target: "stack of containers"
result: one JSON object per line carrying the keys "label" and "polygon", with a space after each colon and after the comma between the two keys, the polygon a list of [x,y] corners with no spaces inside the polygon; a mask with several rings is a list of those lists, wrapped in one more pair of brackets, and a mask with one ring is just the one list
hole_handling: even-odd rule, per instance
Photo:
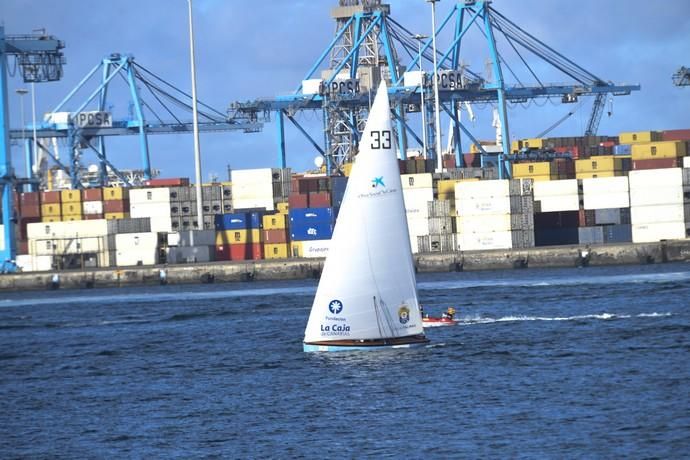
{"label": "stack of containers", "polygon": [[504,249],[515,247],[533,247],[533,228],[532,213],[534,208],[532,187],[533,181],[524,181],[515,180],[464,181],[457,184],[455,189],[457,217],[456,221],[458,249],[463,250]]}
{"label": "stack of containers", "polygon": [[178,233],[169,233],[167,241],[168,247],[167,262],[175,264],[178,263],[203,263],[213,261],[215,257],[215,245],[216,233],[214,229],[209,230],[198,230],[182,231]]}
{"label": "stack of containers", "polygon": [[189,219],[191,215],[191,203],[186,204],[187,211],[186,216],[187,225],[185,229],[182,222],[186,219],[183,216],[183,205],[190,200],[190,188],[187,186],[175,186],[169,187],[170,201],[170,208],[171,226],[172,230],[176,232],[186,230],[190,230],[191,223]]}
{"label": "stack of containers", "polygon": [[433,184],[432,173],[422,173],[420,174],[406,174],[401,176],[403,195],[410,238],[411,249],[413,253],[418,253],[420,249],[418,248],[419,236],[425,236],[429,234],[429,208],[428,203],[434,200]]}
{"label": "stack of containers", "polygon": [[679,168],[666,168],[664,169],[636,170],[629,173],[630,201],[630,208],[632,228],[632,239],[633,243],[654,242],[666,239],[681,239],[686,237],[683,184],[683,170]]}
{"label": "stack of containers", "polygon": [[[97,265],[103,267],[108,267],[111,263],[111,247],[109,246],[107,222],[103,220],[90,220],[88,221],[50,222],[32,223],[27,226],[28,246],[28,251],[31,256],[38,257],[50,257],[56,259],[64,259],[82,255],[96,255]],[[57,266],[61,266],[65,263],[61,261]],[[38,259],[36,265],[42,265]]]}
{"label": "stack of containers", "polygon": [[[202,186],[202,202],[203,224],[203,229],[207,230],[211,230],[215,229],[215,215],[223,214],[223,186],[220,184],[206,184]],[[193,208],[192,214],[196,216],[196,189],[192,187],[191,192],[192,202],[191,204]]]}
{"label": "stack of containers", "polygon": [[455,232],[454,220],[450,215],[450,201],[446,200],[434,200],[428,202],[428,235],[418,236],[418,252],[454,252],[457,248]]}
{"label": "stack of containers", "polygon": [[28,254],[28,244],[27,225],[31,223],[41,222],[40,192],[24,192],[19,195],[19,199],[18,220],[16,229],[17,249],[17,254]]}
{"label": "stack of containers", "polygon": [[129,189],[118,187],[103,187],[103,203],[104,217],[108,220],[129,218],[130,207],[129,196]]}
{"label": "stack of containers", "polygon": [[585,159],[580,159],[575,161],[576,178],[581,179],[621,176],[629,169],[627,160],[621,157],[613,155],[614,156],[598,156]]}
{"label": "stack of containers", "polygon": [[100,188],[92,188],[83,190],[83,214],[84,220],[104,219],[103,189]]}
{"label": "stack of containers", "polygon": [[584,244],[596,244],[630,242],[632,238],[630,220],[630,208],[628,176],[621,177],[593,178],[581,180],[582,204],[579,221],[579,243]]}
{"label": "stack of containers", "polygon": [[67,221],[75,221],[82,220],[82,203],[81,190],[61,190],[62,216],[62,220]]}
{"label": "stack of containers", "polygon": [[165,232],[167,233],[172,231],[172,219],[170,213],[170,190],[166,187],[161,187],[157,188],[147,188],[131,189],[129,193],[130,213],[131,217],[149,217],[150,219],[152,232]]}
{"label": "stack of containers", "polygon": [[249,212],[245,213],[238,213],[215,215],[215,228],[216,232],[215,243],[215,260],[255,260],[263,258],[263,247],[261,239],[262,212]]}
{"label": "stack of containers", "polygon": [[274,168],[272,171],[272,183],[274,203],[285,202],[289,196],[291,188],[291,169],[289,168],[278,169]]}
{"label": "stack of containers", "polygon": [[41,202],[41,218],[43,222],[58,222],[62,220],[61,191],[43,191],[41,194],[40,204]]}
{"label": "stack of containers", "polygon": [[247,209],[264,209],[268,211],[274,210],[273,179],[273,169],[269,168],[234,170],[231,173],[232,185],[232,205],[234,210]]}
{"label": "stack of containers", "polygon": [[331,196],[331,182],[327,176],[306,176],[304,177],[293,177],[291,184],[291,191],[288,200],[291,209],[302,208],[324,208],[331,207],[332,203]]}
{"label": "stack of containers", "polygon": [[662,141],[658,142],[638,143],[631,146],[632,169],[636,170],[653,169],[682,167],[682,157],[687,156],[687,145],[685,141]]}
{"label": "stack of containers", "polygon": [[578,212],[580,203],[578,183],[576,179],[571,179],[567,180],[545,181],[535,182],[533,187],[535,210],[540,213],[566,211],[573,211]]}
{"label": "stack of containers", "polygon": [[335,222],[335,218],[333,208],[290,208],[289,213],[289,222],[291,255],[294,257],[325,257],[329,247]]}
{"label": "stack of containers", "polygon": [[288,257],[288,241],[287,222],[288,216],[284,213],[278,213],[276,214],[268,214],[263,216],[263,250],[265,259],[283,259]]}

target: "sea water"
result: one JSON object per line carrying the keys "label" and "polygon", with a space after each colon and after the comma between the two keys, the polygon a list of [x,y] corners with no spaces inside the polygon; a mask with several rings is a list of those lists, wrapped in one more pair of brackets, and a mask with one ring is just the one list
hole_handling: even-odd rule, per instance
{"label": "sea water", "polygon": [[426,330],[432,345],[423,349],[320,354],[302,352],[302,339],[317,281],[173,286],[0,294],[0,458],[57,458],[363,458],[551,457],[619,458],[682,457],[690,451],[690,265],[657,265],[632,267],[502,271],[419,275],[419,294],[427,312],[435,314],[455,305],[461,325]]}

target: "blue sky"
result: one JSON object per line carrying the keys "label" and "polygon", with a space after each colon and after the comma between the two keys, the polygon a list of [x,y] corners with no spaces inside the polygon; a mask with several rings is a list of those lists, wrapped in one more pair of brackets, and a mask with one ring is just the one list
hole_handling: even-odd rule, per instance
{"label": "blue sky", "polygon": [[[492,6],[516,23],[597,76],[618,83],[640,83],[642,90],[626,97],[614,97],[611,116],[604,114],[598,133],[612,135],[622,131],[690,128],[690,88],[677,88],[671,84],[671,75],[680,65],[690,66],[690,1],[672,0],[656,6],[640,0],[523,1],[495,0]],[[272,0],[195,0],[195,19],[198,93],[201,100],[224,112],[230,103],[292,92],[333,37],[335,27],[329,13],[337,0],[290,1]],[[37,113],[49,112],[102,58],[113,52],[134,54],[137,62],[184,90],[190,90],[186,0],[122,0],[115,2],[2,0],[0,16],[7,34],[27,33],[42,27],[66,43],[64,76],[61,82],[37,85]],[[239,132],[201,135],[204,180],[214,173],[224,180],[227,166],[242,168],[278,166],[275,124],[267,124],[262,133],[246,134]],[[191,135],[150,136],[151,162],[165,177],[182,176],[193,177],[193,144]],[[543,100],[526,107],[509,108],[511,137],[534,137],[574,107]],[[391,17],[413,32],[430,33],[430,7],[422,0],[391,0]],[[140,166],[136,136],[111,139],[107,147],[112,162],[120,168],[136,168]],[[311,166],[316,154],[296,130],[287,128],[288,165],[300,171]],[[583,134],[591,106],[589,102],[550,135],[554,136],[574,136]],[[475,71],[483,74],[487,55],[480,40],[469,36],[463,59]],[[481,139],[493,139],[490,107],[477,107],[472,132]],[[20,127],[20,104],[15,89],[26,86],[16,77],[9,80],[10,114],[13,127]],[[545,66],[535,57],[526,55],[528,61],[546,82],[565,82],[569,79]],[[320,128],[319,113],[301,113],[297,118],[317,136]],[[129,101],[123,96],[110,101],[115,116],[126,117]],[[443,0],[437,4],[437,17],[440,21],[451,9],[452,1]],[[449,36],[439,37],[439,49],[448,45]],[[15,167],[22,174],[24,165],[15,158]],[[31,105],[27,97],[25,108],[28,120]]]}

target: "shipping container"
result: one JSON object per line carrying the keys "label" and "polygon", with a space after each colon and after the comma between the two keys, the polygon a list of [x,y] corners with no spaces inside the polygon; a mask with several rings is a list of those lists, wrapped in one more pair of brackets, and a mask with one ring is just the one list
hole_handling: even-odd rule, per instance
{"label": "shipping container", "polygon": [[262,242],[261,237],[261,230],[257,229],[237,229],[235,230],[230,230],[216,231],[215,236],[215,245],[219,246],[231,244],[239,244],[258,243]]}
{"label": "shipping container", "polygon": [[628,176],[630,190],[641,188],[648,188],[667,187],[682,186],[682,172],[681,168],[665,168],[665,169],[630,171]]}
{"label": "shipping container", "polygon": [[147,187],[162,187],[185,186],[189,186],[190,184],[189,178],[155,178],[153,179],[145,180],[143,184]]}
{"label": "shipping container", "polygon": [[543,228],[535,225],[535,246],[550,246],[563,245],[578,244],[579,240],[579,230],[577,226],[569,227],[552,228],[546,227]]}
{"label": "shipping container", "polygon": [[105,220],[124,219],[128,217],[129,217],[129,213],[119,212],[108,212],[104,213]]}
{"label": "shipping container", "polygon": [[83,212],[85,215],[92,214],[103,214],[104,210],[103,201],[83,201]]}
{"label": "shipping container", "polygon": [[309,207],[314,208],[326,208],[331,207],[331,197],[330,192],[309,192]]}
{"label": "shipping container", "polygon": [[35,206],[40,207],[40,192],[25,192],[20,194],[19,203],[21,208],[23,209],[28,206]]}
{"label": "shipping container", "polygon": [[105,201],[116,200],[120,201],[125,200],[129,198],[129,189],[124,188],[120,187],[105,187],[101,190],[103,190],[103,200]]}
{"label": "shipping container", "polygon": [[287,228],[287,216],[284,214],[268,214],[263,216],[263,229],[266,230],[283,229]]}
{"label": "shipping container", "polygon": [[658,159],[643,159],[633,160],[632,165],[632,169],[635,170],[660,169],[665,168],[675,168],[682,167],[682,158],[660,158]]}
{"label": "shipping container", "polygon": [[[505,196],[501,197],[489,197],[467,198],[456,198],[455,206],[458,216],[497,214],[510,214],[511,210],[511,200],[509,196]],[[456,197],[460,196],[456,192]]]}
{"label": "shipping container", "polygon": [[661,140],[661,133],[653,131],[644,131],[640,132],[624,132],[619,134],[619,144],[631,144],[653,142]]}
{"label": "shipping container", "polygon": [[61,204],[45,203],[41,205],[41,216],[46,217],[60,217],[62,213],[62,209]]}
{"label": "shipping container", "polygon": [[660,204],[644,206],[634,206],[630,208],[630,218],[632,224],[646,224],[672,222],[681,222],[685,221],[684,206],[683,202],[679,202],[675,204]]}
{"label": "shipping container", "polygon": [[448,252],[455,252],[457,249],[457,244],[456,235],[452,233],[447,233],[443,234],[434,234],[419,236],[417,239],[417,252],[421,253]]}
{"label": "shipping container", "polygon": [[686,226],[684,222],[666,222],[663,223],[632,224],[632,243],[638,243],[655,242],[663,240],[674,239],[684,239],[686,236]]}
{"label": "shipping container", "polygon": [[330,244],[330,240],[322,240],[320,241],[294,241],[290,243],[292,257],[315,258],[319,258],[326,257]]}
{"label": "shipping container", "polygon": [[615,145],[613,148],[613,154],[617,156],[623,155],[627,156],[631,155],[632,149],[632,145],[630,144],[622,144],[620,145]]}
{"label": "shipping container", "polygon": [[63,202],[61,208],[63,216],[70,215],[81,215],[83,210],[82,209],[82,202],[77,202],[72,201],[70,202]]}
{"label": "shipping container", "polygon": [[290,209],[289,216],[290,226],[295,225],[306,224],[314,222],[334,223],[334,213],[332,208],[305,208],[303,209]]}
{"label": "shipping container", "polygon": [[215,230],[221,230],[253,229],[260,229],[264,213],[262,212],[250,212],[246,213],[240,213],[224,214],[215,216]]}
{"label": "shipping container", "polygon": [[539,199],[535,198],[535,206],[542,212],[571,211],[577,211],[580,206],[579,194],[563,195],[544,196]]}
{"label": "shipping container", "polygon": [[551,177],[555,172],[551,162],[531,162],[527,163],[512,163],[512,177],[516,178],[529,177]]}
{"label": "shipping container", "polygon": [[81,203],[82,199],[81,198],[81,190],[61,190],[61,201],[63,204],[68,203]]}
{"label": "shipping container", "polygon": [[115,235],[116,253],[116,262],[117,266],[140,266],[155,265],[158,261],[158,237],[157,233],[150,232],[148,233],[133,233],[119,234]]}
{"label": "shipping container", "polygon": [[673,187],[639,188],[631,187],[630,194],[630,204],[631,208],[638,206],[663,205],[682,204],[684,199],[682,186],[675,186]]}
{"label": "shipping container", "polygon": [[223,246],[216,246],[216,255],[221,254],[221,257],[225,257],[225,254],[227,254],[228,259],[221,258],[216,260],[258,260],[263,258],[263,245],[260,243],[247,243],[245,244],[231,244]]}
{"label": "shipping container", "polygon": [[669,130],[661,132],[661,141],[690,141],[690,129],[679,129],[677,130]]}
{"label": "shipping container", "polygon": [[59,204],[61,201],[61,191],[41,191],[41,197],[40,202],[43,204]]}
{"label": "shipping container", "polygon": [[130,209],[130,204],[128,200],[105,200],[103,203],[103,213],[129,213]]}
{"label": "shipping container", "polygon": [[474,233],[457,234],[456,238],[459,251],[464,251],[488,250],[495,249],[508,249],[512,248],[513,240],[513,236],[511,231],[498,231],[494,232]]}
{"label": "shipping container", "polygon": [[[455,192],[456,200],[491,197],[508,197],[511,193],[511,181],[507,180],[485,180],[481,181],[460,181],[455,184]],[[515,194],[520,194],[520,188],[519,181],[512,181],[513,188],[517,187]]]}
{"label": "shipping container", "polygon": [[284,243],[273,243],[269,244],[265,243],[264,246],[264,259],[283,259],[288,258],[288,244]]}
{"label": "shipping container", "polygon": [[288,243],[288,237],[287,228],[281,229],[267,229],[262,230],[262,241],[266,244],[271,244]]}
{"label": "shipping container", "polygon": [[433,193],[433,181],[431,173],[420,173],[416,174],[409,174],[401,175],[401,181],[403,189],[407,189],[422,188],[422,189],[431,188]]}
{"label": "shipping container", "polygon": [[170,247],[167,254],[167,262],[172,264],[189,263],[207,263],[215,260],[215,246],[201,245],[192,246]]}
{"label": "shipping container", "polygon": [[37,204],[31,205],[26,204],[21,207],[19,211],[19,215],[24,218],[36,218],[41,216],[41,205]]}
{"label": "shipping container", "polygon": [[168,187],[162,187],[158,188],[147,188],[129,189],[129,200],[131,206],[138,205],[145,205],[160,204],[169,207],[170,201],[170,192]]}
{"label": "shipping container", "polygon": [[668,141],[666,142],[654,142],[635,144],[631,146],[631,156],[632,160],[646,160],[651,159],[674,158],[685,156],[687,153],[687,146],[685,141]]}
{"label": "shipping container", "polygon": [[306,222],[302,221],[291,222],[290,229],[290,240],[295,241],[326,240],[331,238],[334,226],[333,223],[325,221],[310,221]]}

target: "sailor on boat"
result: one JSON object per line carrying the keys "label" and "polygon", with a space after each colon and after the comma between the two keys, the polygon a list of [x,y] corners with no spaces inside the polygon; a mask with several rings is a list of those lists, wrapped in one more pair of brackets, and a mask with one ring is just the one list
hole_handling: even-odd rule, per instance
{"label": "sailor on boat", "polygon": [[455,312],[455,310],[453,307],[449,307],[442,315],[442,319],[453,320]]}

